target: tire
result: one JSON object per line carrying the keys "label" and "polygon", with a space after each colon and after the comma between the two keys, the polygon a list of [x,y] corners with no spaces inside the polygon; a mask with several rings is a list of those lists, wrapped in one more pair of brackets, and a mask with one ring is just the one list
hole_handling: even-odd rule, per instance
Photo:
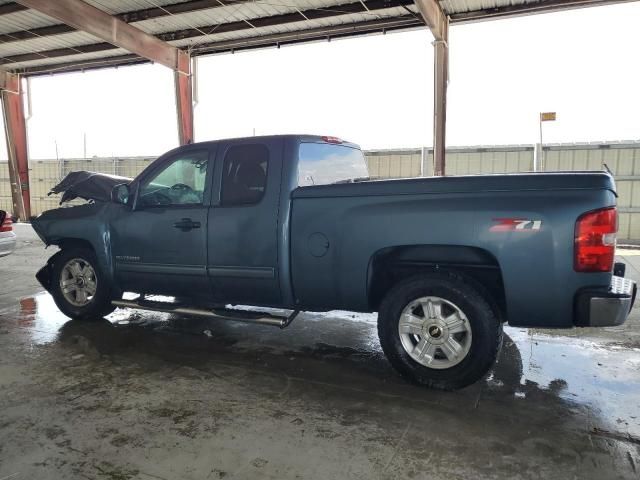
{"label": "tire", "polygon": [[436,389],[451,390],[465,387],[481,379],[495,363],[502,341],[502,323],[486,298],[463,276],[452,273],[433,273],[407,279],[395,285],[382,301],[378,318],[378,333],[383,351],[394,368],[409,381]]}
{"label": "tire", "polygon": [[[76,247],[61,250],[52,260],[50,292],[56,304],[61,312],[72,319],[89,320],[101,319],[116,309],[110,304],[113,297],[112,290],[107,278],[100,269],[96,256],[91,249]],[[85,291],[86,299],[81,295],[81,290]],[[63,289],[63,283],[66,283],[68,288]],[[78,277],[76,283],[71,282]]]}

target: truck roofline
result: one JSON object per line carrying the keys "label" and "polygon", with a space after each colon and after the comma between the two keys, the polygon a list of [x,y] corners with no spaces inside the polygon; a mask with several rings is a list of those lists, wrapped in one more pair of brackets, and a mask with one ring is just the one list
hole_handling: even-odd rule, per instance
{"label": "truck roofline", "polygon": [[177,147],[170,152],[172,152],[189,147],[200,146],[208,146],[229,141],[238,142],[264,141],[269,140],[278,139],[295,140],[301,143],[307,142],[314,143],[329,143],[360,149],[360,145],[340,138],[340,143],[329,142],[324,139],[329,138],[339,138],[326,135],[298,134],[278,134],[276,135],[262,135],[238,137],[232,137],[221,139],[201,141],[190,144]]}

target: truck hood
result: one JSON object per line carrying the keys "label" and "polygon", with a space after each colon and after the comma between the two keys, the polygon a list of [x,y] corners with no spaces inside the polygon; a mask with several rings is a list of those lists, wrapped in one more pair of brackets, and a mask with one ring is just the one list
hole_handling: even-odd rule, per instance
{"label": "truck hood", "polygon": [[58,184],[52,188],[48,195],[54,194],[63,193],[60,204],[78,198],[103,202],[108,202],[111,198],[111,192],[114,186],[123,183],[129,184],[133,179],[130,178],[86,171],[78,171],[70,173]]}

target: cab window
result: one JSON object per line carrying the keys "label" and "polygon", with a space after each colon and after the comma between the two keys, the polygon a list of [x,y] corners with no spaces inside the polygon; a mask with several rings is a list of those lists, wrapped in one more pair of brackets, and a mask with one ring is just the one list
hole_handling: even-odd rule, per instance
{"label": "cab window", "polygon": [[144,182],[140,188],[139,201],[142,206],[200,205],[203,203],[208,163],[208,150],[187,152],[180,154],[171,161],[160,171]]}
{"label": "cab window", "polygon": [[269,150],[265,145],[254,144],[252,145],[239,145],[231,147],[226,153],[223,166],[222,193],[222,206],[250,205],[259,203],[263,197],[266,189],[269,154]]}

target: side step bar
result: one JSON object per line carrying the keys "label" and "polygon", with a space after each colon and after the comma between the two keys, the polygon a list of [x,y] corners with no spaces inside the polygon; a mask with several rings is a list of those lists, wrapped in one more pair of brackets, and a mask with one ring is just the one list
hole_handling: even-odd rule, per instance
{"label": "side step bar", "polygon": [[225,309],[217,310],[211,310],[188,307],[173,303],[144,300],[114,300],[110,303],[116,307],[137,309],[195,316],[207,318],[275,326],[282,329],[288,326],[295,318],[299,314],[298,310],[294,311],[288,316],[278,316],[263,312],[246,311]]}

